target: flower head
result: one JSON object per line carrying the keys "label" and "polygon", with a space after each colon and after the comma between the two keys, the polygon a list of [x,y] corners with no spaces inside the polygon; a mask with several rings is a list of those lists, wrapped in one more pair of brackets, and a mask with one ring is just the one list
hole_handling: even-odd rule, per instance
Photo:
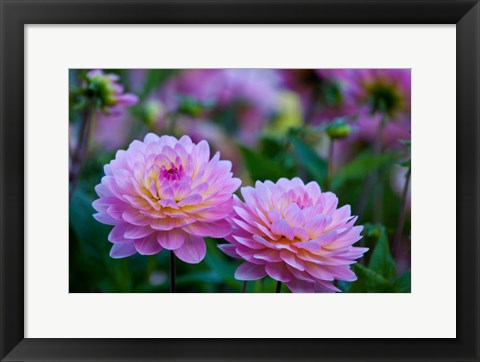
{"label": "flower head", "polygon": [[369,112],[373,114],[378,112],[387,114],[391,118],[396,118],[401,114],[410,112],[411,79],[410,74],[410,69],[356,69],[349,72],[347,77],[349,78],[348,89],[348,96],[352,98],[356,104],[367,106]]}
{"label": "flower head", "polygon": [[105,73],[101,70],[97,69],[87,73],[86,78],[86,86],[89,97],[95,99],[97,105],[103,113],[110,114],[118,112],[121,108],[131,106],[138,103],[138,98],[132,94],[124,93],[124,87],[118,83],[119,79],[118,75],[109,73]]}
{"label": "flower head", "polygon": [[93,202],[93,206],[98,213],[93,216],[100,222],[114,226],[108,238],[113,244],[110,254],[113,258],[127,257],[137,252],[144,255],[156,254],[163,249],[173,250],[176,256],[187,263],[198,263],[204,258],[206,250],[204,237],[220,238],[230,234],[232,228],[226,219],[232,211],[233,201],[232,194],[240,185],[240,180],[232,177],[230,161],[219,160],[219,152],[210,160],[209,144],[204,140],[195,145],[187,135],[178,140],[170,136],[159,137],[150,133],[145,138],[143,142],[137,140],[131,143],[126,151],[118,151],[114,160],[105,166],[105,175],[96,189],[99,199]]}
{"label": "flower head", "polygon": [[281,179],[276,183],[269,181],[256,183],[255,188],[245,187],[241,189],[245,202],[235,197],[235,213],[232,219],[234,230],[227,240],[232,243],[218,246],[228,255],[246,260],[237,269],[235,277],[240,280],[252,280],[259,279],[267,275],[278,281],[285,282],[292,292],[331,292],[340,291],[333,285],[332,280],[353,281],[357,278],[349,267],[369,249],[351,246],[360,239],[361,226],[353,226],[357,218],[350,215],[350,206],[337,207],[338,199],[333,193],[321,191],[317,183],[311,182],[306,185],[298,177],[291,180]]}

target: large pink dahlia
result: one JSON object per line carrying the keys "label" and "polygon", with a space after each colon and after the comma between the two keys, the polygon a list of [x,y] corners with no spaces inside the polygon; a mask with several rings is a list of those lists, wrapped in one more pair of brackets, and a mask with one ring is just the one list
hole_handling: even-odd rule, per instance
{"label": "large pink dahlia", "polygon": [[256,280],[268,275],[274,279],[285,283],[292,292],[331,292],[340,291],[332,284],[334,280],[353,281],[357,278],[349,267],[369,249],[351,246],[361,239],[360,233],[363,227],[354,225],[357,218],[352,216],[348,205],[337,209],[338,199],[333,193],[321,191],[317,183],[311,182],[306,185],[298,177],[291,180],[281,179],[275,184],[270,181],[256,183],[255,188],[245,187],[241,189],[245,202],[235,197],[235,215],[231,218],[235,229],[227,239],[231,243],[218,246],[228,255],[246,260],[236,269],[235,277],[240,280]]}
{"label": "large pink dahlia", "polygon": [[93,202],[93,207],[99,212],[93,216],[100,222],[114,226],[108,238],[113,244],[110,254],[113,258],[127,257],[137,252],[144,255],[159,253],[163,248],[174,251],[176,256],[187,263],[199,263],[204,257],[207,249],[203,237],[221,238],[229,235],[232,228],[225,218],[232,212],[233,201],[232,194],[240,185],[240,180],[232,177],[231,162],[219,159],[219,152],[210,160],[209,144],[204,140],[195,145],[187,135],[178,140],[173,137],[148,134],[142,143],[137,140],[131,143],[126,151],[121,150],[116,153],[115,159],[105,166],[105,175],[95,189],[100,198]]}

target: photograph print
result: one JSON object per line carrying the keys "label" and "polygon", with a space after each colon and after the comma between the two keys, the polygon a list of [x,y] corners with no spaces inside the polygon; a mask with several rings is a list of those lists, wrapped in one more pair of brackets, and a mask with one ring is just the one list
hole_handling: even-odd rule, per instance
{"label": "photograph print", "polygon": [[234,69],[69,69],[69,292],[74,293],[411,293],[411,69]]}

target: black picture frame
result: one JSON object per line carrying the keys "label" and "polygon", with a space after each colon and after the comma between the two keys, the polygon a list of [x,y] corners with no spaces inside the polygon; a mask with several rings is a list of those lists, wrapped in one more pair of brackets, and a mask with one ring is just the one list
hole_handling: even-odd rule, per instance
{"label": "black picture frame", "polygon": [[[0,356],[2,361],[92,361],[169,360],[282,361],[299,360],[332,361],[479,361],[479,194],[480,58],[480,5],[478,0],[415,0],[315,1],[299,0],[256,1],[176,0],[163,1],[155,0],[75,0],[1,0],[1,41],[0,156],[1,308],[1,345]],[[29,176],[24,173],[24,25],[30,24],[201,24],[233,23],[242,24],[445,24],[456,24],[457,94],[456,98],[457,214],[456,269],[457,291],[457,338],[453,339],[97,339],[24,339],[24,179]]]}

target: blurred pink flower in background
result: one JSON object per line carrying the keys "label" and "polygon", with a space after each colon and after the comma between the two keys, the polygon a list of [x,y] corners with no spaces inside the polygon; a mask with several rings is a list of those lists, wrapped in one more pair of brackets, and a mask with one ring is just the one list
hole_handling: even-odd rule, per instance
{"label": "blurred pink flower in background", "polygon": [[263,69],[207,69],[203,70],[187,70],[169,79],[158,91],[158,96],[170,111],[179,110],[183,98],[187,97],[204,104],[206,111],[203,112],[204,118],[216,118],[207,116],[217,115],[227,109],[233,111],[235,124],[227,126],[227,131],[235,135],[244,143],[251,144],[256,141],[252,134],[258,133],[269,120],[278,108],[278,87],[279,79],[275,71]]}
{"label": "blurred pink flower in background", "polygon": [[148,255],[156,254],[163,249],[173,250],[176,256],[187,263],[198,263],[204,258],[206,251],[204,237],[222,238],[230,234],[231,227],[226,218],[232,211],[233,202],[232,194],[240,185],[240,180],[232,177],[231,162],[220,160],[218,152],[211,160],[209,145],[205,140],[195,145],[187,135],[179,139],[169,136],[159,137],[151,133],[142,141],[133,141],[126,151],[118,151],[114,160],[105,166],[105,175],[95,189],[100,198],[92,203],[97,213],[93,216],[100,222],[114,226],[107,239],[114,244],[109,255],[114,258],[122,258],[137,253]]}
{"label": "blurred pink flower in background", "polygon": [[270,181],[262,182],[256,181],[255,188],[245,187],[241,189],[245,203],[235,196],[235,214],[231,218],[234,229],[231,235],[226,238],[231,244],[218,245],[227,255],[246,260],[237,269],[235,277],[240,280],[256,280],[268,275],[278,281],[285,283],[292,292],[335,292],[340,290],[333,285],[334,280],[354,281],[357,277],[349,267],[369,249],[351,246],[361,239],[362,226],[353,226],[358,217],[351,217],[350,205],[337,208],[338,200],[334,193],[326,192],[322,193],[317,183],[311,182],[305,185],[301,179],[295,178],[291,180],[281,179],[275,184]]}
{"label": "blurred pink flower in background", "polygon": [[410,69],[353,69],[346,72],[343,78],[347,85],[346,90],[346,96],[349,102],[356,104],[358,117],[356,124],[358,131],[358,138],[367,141],[373,141],[377,136],[377,132],[378,126],[383,117],[388,117],[383,134],[383,145],[392,145],[403,139],[409,139],[411,126],[410,116],[411,110],[411,74]]}
{"label": "blurred pink flower in background", "polygon": [[127,144],[131,129],[131,125],[134,121],[126,110],[122,109],[112,114],[107,114],[99,113],[96,119],[92,142],[94,147],[99,147],[106,151],[112,151],[121,148]]}
{"label": "blurred pink flower in background", "polygon": [[136,95],[127,93],[124,93],[124,86],[119,83],[120,78],[117,74],[109,73],[104,73],[101,69],[96,69],[88,72],[86,76],[86,82],[87,92],[92,93],[88,96],[93,97],[97,100],[100,111],[107,114],[115,114],[120,112],[122,108],[131,106],[138,103],[138,99]]}

